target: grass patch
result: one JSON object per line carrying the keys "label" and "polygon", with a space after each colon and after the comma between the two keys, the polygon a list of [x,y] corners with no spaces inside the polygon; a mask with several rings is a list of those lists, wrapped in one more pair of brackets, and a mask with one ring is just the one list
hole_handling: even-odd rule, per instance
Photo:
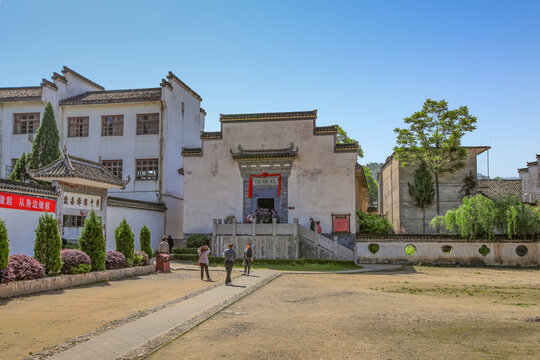
{"label": "grass patch", "polygon": [[[278,270],[301,271],[341,271],[355,269],[360,269],[361,267],[356,265],[353,261],[325,259],[256,259],[252,264],[252,268],[262,268]],[[174,260],[192,264],[197,264],[198,256],[190,254],[174,254],[173,256]],[[223,258],[210,256],[209,261],[211,266],[223,266],[224,261]],[[236,259],[235,264],[236,268],[243,268],[243,259]]]}

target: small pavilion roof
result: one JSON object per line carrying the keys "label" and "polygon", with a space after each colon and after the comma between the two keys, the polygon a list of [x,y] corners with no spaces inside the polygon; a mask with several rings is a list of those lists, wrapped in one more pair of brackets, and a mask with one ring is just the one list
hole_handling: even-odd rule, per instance
{"label": "small pavilion roof", "polygon": [[124,188],[130,181],[129,175],[127,180],[123,180],[117,177],[102,164],[73,156],[68,154],[65,148],[62,156],[52,163],[39,169],[27,171],[34,179],[52,182],[55,180],[76,184],[108,189],[115,188]]}

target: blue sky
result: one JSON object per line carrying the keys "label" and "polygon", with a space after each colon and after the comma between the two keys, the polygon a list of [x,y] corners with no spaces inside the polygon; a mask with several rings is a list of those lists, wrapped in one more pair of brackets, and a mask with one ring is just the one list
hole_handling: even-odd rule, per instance
{"label": "blue sky", "polygon": [[[540,150],[540,1],[232,1],[90,1],[0,0],[0,87],[38,85],[42,77],[48,78],[65,64],[108,89],[156,87],[170,69],[203,97],[202,106],[208,111],[206,131],[219,130],[219,113],[291,111],[318,109],[318,125],[339,124],[363,146],[365,156],[360,162],[383,162],[395,144],[394,128],[403,125],[403,118],[420,109],[426,98],[447,100],[452,108],[468,104],[471,113],[478,117],[478,129],[464,138],[463,145],[490,145],[490,176],[517,176],[516,169],[535,159]],[[486,173],[486,154],[479,156],[479,172]]]}

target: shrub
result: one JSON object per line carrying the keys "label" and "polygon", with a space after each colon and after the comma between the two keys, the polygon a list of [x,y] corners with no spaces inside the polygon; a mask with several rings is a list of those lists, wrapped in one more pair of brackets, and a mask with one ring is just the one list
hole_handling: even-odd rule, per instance
{"label": "shrub", "polygon": [[522,203],[520,198],[514,195],[515,196],[509,196],[500,200],[495,203],[497,210],[497,226],[501,232],[506,234],[511,240],[513,236],[522,237],[520,238],[530,237],[534,238],[540,236],[540,213],[536,208]]}
{"label": "shrub", "polygon": [[9,259],[8,266],[11,270],[13,275],[14,280],[24,280],[37,279],[41,278],[45,276],[45,269],[43,265],[33,257],[25,255],[11,255]]}
{"label": "shrub", "polygon": [[115,230],[116,250],[124,254],[126,262],[129,266],[132,266],[134,262],[134,235],[130,227],[125,218],[124,218],[119,225]]}
{"label": "shrub", "polygon": [[7,268],[9,259],[9,241],[7,233],[7,229],[3,220],[0,220],[0,270],[3,270]]}
{"label": "shrub", "polygon": [[62,262],[60,256],[60,252],[62,245],[62,240],[58,228],[57,218],[52,214],[46,213],[39,217],[38,225],[35,231],[36,234],[34,246],[34,251],[35,259],[41,263],[45,268],[46,273],[49,275],[55,275],[61,272],[62,266]]}
{"label": "shrub", "polygon": [[91,263],[92,271],[101,271],[105,270],[105,240],[103,234],[103,228],[101,219],[96,215],[95,211],[91,210],[89,217],[86,218],[79,239],[79,248],[90,257]]}
{"label": "shrub", "polygon": [[60,255],[63,263],[62,270],[62,274],[67,274],[82,273],[81,271],[88,268],[89,270],[83,272],[88,272],[92,269],[90,257],[84,252],[80,250],[72,249],[65,249],[60,252]]}
{"label": "shrub", "polygon": [[138,262],[134,265],[137,266],[143,266],[150,265],[150,260],[146,252],[142,251],[139,251],[135,253],[135,257],[137,261]]}
{"label": "shrub", "polygon": [[189,248],[185,247],[187,248],[174,248],[173,251],[174,254],[194,254],[198,255],[198,248]]}
{"label": "shrub", "polygon": [[140,233],[140,250],[146,253],[149,259],[152,257],[153,253],[151,245],[151,233],[149,228],[145,225],[141,228]]}
{"label": "shrub", "polygon": [[11,267],[7,266],[5,269],[1,270],[0,271],[0,283],[7,283],[11,282],[15,280],[15,275]]}
{"label": "shrub", "polygon": [[125,257],[123,253],[116,251],[107,251],[106,254],[106,269],[108,270],[125,268],[127,265]]}
{"label": "shrub", "polygon": [[198,248],[202,246],[203,245],[209,245],[209,240],[207,236],[203,234],[192,234],[187,237],[186,242],[186,246],[189,248]]}
{"label": "shrub", "polygon": [[359,232],[363,233],[376,234],[387,234],[392,233],[392,223],[385,217],[375,214],[367,214],[361,211],[357,211],[357,216],[359,228]]}
{"label": "shrub", "polygon": [[466,196],[459,207],[447,211],[443,218],[439,217],[434,218],[430,223],[430,227],[437,228],[443,224],[447,230],[453,233],[458,233],[463,237],[472,240],[481,238],[492,239],[494,235],[494,229],[496,222],[496,210],[494,202],[488,198],[479,194],[472,196]]}

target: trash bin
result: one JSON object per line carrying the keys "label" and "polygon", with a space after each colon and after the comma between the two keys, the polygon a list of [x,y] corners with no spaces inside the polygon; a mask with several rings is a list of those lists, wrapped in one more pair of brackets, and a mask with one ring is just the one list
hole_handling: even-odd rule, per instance
{"label": "trash bin", "polygon": [[156,271],[163,272],[170,272],[170,256],[167,254],[158,254],[156,258]]}

